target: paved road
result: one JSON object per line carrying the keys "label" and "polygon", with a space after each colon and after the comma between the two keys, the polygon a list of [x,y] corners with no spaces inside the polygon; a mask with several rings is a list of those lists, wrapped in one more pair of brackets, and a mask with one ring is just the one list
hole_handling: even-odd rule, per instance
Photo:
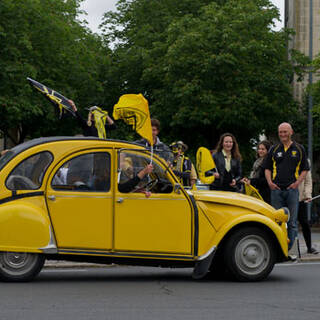
{"label": "paved road", "polygon": [[130,319],[167,320],[182,319],[187,320],[218,319],[257,320],[268,319],[272,320],[299,319],[320,319],[320,263],[299,264],[277,265],[268,280],[260,283],[237,283],[225,281],[194,281],[190,278],[191,270],[187,269],[172,270],[168,269],[133,267],[120,267],[77,269],[45,269],[33,283],[0,283],[0,320],[7,320],[24,319],[22,320],[92,319],[96,320],[103,319],[121,320]]}

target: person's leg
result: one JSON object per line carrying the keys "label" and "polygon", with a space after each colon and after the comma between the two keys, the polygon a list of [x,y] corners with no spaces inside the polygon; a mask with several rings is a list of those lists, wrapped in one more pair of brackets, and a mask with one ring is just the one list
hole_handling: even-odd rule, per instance
{"label": "person's leg", "polygon": [[280,190],[271,190],[271,204],[275,209],[279,209],[285,206],[286,206],[285,200],[284,199],[282,195],[284,191]]}
{"label": "person's leg", "polygon": [[303,201],[299,202],[298,220],[301,226],[303,234],[303,236],[305,240],[308,251],[311,251],[311,232],[307,217],[307,206],[305,202]]}
{"label": "person's leg", "polygon": [[290,212],[290,218],[288,222],[288,237],[290,241],[289,246],[289,250],[290,250],[298,233],[297,222],[298,214],[299,194],[298,189],[289,189],[284,191],[286,194],[286,204]]}

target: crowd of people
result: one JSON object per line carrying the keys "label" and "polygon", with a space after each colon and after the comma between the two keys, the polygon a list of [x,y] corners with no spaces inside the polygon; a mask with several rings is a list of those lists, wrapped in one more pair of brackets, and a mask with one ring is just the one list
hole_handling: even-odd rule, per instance
{"label": "crowd of people", "polygon": [[[279,142],[273,145],[268,141],[260,141],[257,146],[257,158],[248,177],[242,177],[241,156],[236,138],[232,133],[225,133],[221,136],[212,155],[216,167],[209,171],[215,176],[214,182],[209,186],[210,190],[214,190],[234,192],[242,192],[244,185],[252,185],[257,189],[264,201],[270,204],[276,209],[287,207],[290,212],[288,226],[289,250],[297,237],[298,230],[297,223],[301,224],[303,234],[307,247],[308,253],[315,254],[319,252],[312,246],[311,233],[307,213],[307,203],[312,197],[312,180],[310,166],[303,146],[292,139],[293,129],[289,123],[281,123],[278,128]],[[192,162],[185,154],[189,147],[182,141],[176,141],[168,146],[159,140],[160,122],[156,119],[151,119],[153,146],[154,153],[160,155],[170,166],[173,172],[182,185],[193,188],[197,181],[197,174]],[[71,105],[85,136],[98,136],[91,110],[89,112],[87,120],[83,120],[74,103],[70,100]],[[149,164],[139,172],[130,176],[130,180],[121,186],[124,192],[130,192],[145,176],[153,171],[153,164]],[[105,130],[117,129],[114,121],[108,116],[106,120]],[[147,140],[143,139],[135,142],[150,149],[150,144]],[[146,196],[150,197],[150,192],[146,192]]]}

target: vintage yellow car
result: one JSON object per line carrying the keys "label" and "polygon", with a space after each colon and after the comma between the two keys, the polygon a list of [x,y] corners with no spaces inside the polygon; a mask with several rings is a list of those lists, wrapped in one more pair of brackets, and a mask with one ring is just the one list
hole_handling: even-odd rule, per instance
{"label": "vintage yellow car", "polygon": [[[286,224],[289,215],[285,208],[277,210],[257,199],[236,193],[186,190],[180,184],[163,159],[155,155],[153,159],[153,171],[141,179],[136,176],[150,163],[150,152],[142,146],[122,141],[79,137],[52,137],[35,139],[14,147],[0,158],[0,278],[6,281],[25,281],[33,279],[41,270],[46,259],[134,265],[194,268],[193,276],[196,280],[225,270],[239,281],[256,281],[266,278],[272,270],[275,263],[288,260],[288,244]],[[150,197],[145,191],[151,191]]]}

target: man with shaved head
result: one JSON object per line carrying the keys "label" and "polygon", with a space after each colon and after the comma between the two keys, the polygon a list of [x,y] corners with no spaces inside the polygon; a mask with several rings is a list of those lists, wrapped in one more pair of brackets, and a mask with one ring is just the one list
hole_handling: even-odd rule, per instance
{"label": "man with shaved head", "polygon": [[287,207],[290,211],[290,219],[288,222],[288,236],[290,241],[289,245],[289,249],[291,248],[298,233],[297,223],[299,196],[298,186],[304,179],[308,171],[310,170],[305,151],[302,145],[299,144],[292,140],[293,130],[289,123],[284,122],[279,125],[278,129],[279,143],[271,147],[264,165],[265,169],[265,175],[271,191],[271,204],[274,208],[279,209],[282,207]]}

